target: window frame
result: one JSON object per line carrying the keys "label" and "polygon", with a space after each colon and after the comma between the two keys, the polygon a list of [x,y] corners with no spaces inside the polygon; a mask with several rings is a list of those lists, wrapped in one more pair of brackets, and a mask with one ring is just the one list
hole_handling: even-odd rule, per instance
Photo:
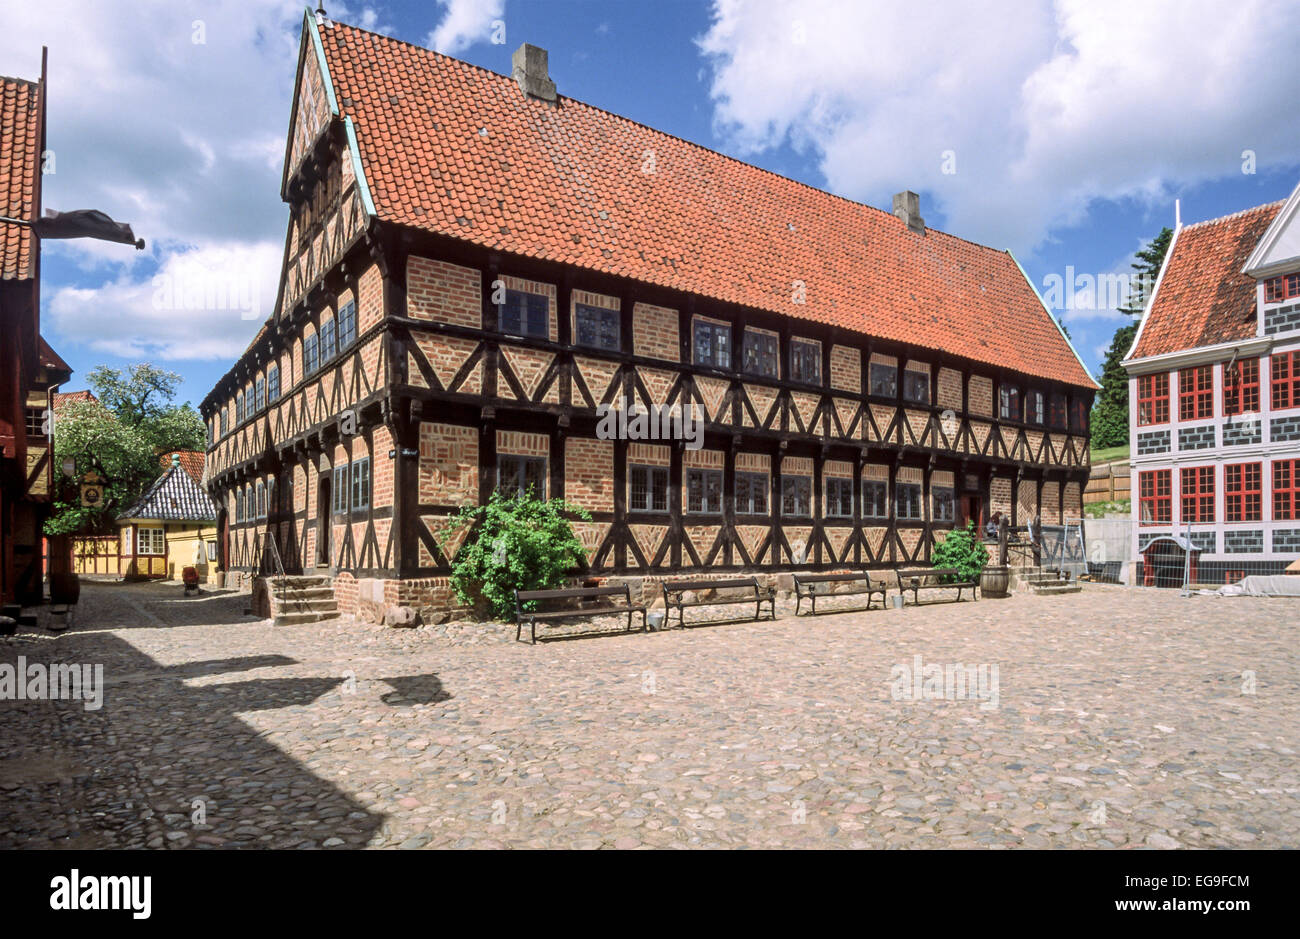
{"label": "window frame", "polygon": [[[902,394],[904,402],[925,406],[930,406],[932,398],[931,391],[931,374],[928,370],[924,372],[917,369],[904,367],[902,378]],[[911,393],[914,388],[924,388],[924,393],[920,396],[915,396]],[[924,377],[923,383],[917,380]]]}
{"label": "window frame", "polygon": [[[894,497],[895,519],[899,521],[924,521],[925,502],[924,497],[924,486],[921,482],[899,481],[894,482]],[[905,513],[903,503],[905,495],[915,489],[915,506],[916,514]],[[910,497],[907,502],[911,503]]]}
{"label": "window frame", "polygon": [[[574,344],[581,347],[613,352],[619,352],[622,347],[621,312],[617,310],[591,304],[574,301]],[[584,341],[582,337],[584,313],[589,316],[595,313],[602,321],[595,324],[596,342]],[[602,341],[606,336],[606,319],[612,323],[612,346]]]}
{"label": "window frame", "polygon": [[349,462],[333,468],[331,486],[331,516],[346,515],[349,510],[348,501],[350,494],[350,485]]}
{"label": "window frame", "polygon": [[[897,400],[899,385],[899,365],[880,362],[874,362],[868,361],[868,393],[870,397],[892,400]],[[881,374],[878,382],[877,375],[878,370]],[[878,383],[880,388],[885,390],[878,390]]]}
{"label": "window frame", "polygon": [[1136,421],[1138,427],[1155,426],[1169,423],[1171,414],[1169,372],[1159,372],[1137,376],[1137,400]]}
{"label": "window frame", "polygon": [[[860,503],[861,507],[861,517],[865,519],[888,519],[890,515],[889,484],[887,480],[865,478],[861,480],[862,488]],[[879,504],[876,499],[876,487],[879,487]],[[875,511],[878,503],[881,509],[879,513]],[[871,499],[867,498],[869,489],[872,493]],[[866,508],[871,505],[871,512]]]}
{"label": "window frame", "polygon": [[743,332],[742,347],[742,365],[741,370],[743,374],[774,379],[780,379],[780,341],[777,335],[769,331],[751,327],[745,327]]}
{"label": "window frame", "polygon": [[278,400],[281,394],[280,379],[280,370],[278,364],[271,364],[268,368],[266,374],[266,400],[268,405]]}
{"label": "window frame", "polygon": [[[691,335],[692,365],[730,370],[732,354],[731,325],[702,317],[695,317],[692,323]],[[701,357],[701,333],[707,333],[711,337],[708,342],[709,356]],[[720,360],[725,353],[725,362]]]}
{"label": "window frame", "polygon": [[1300,458],[1273,460],[1271,472],[1272,482],[1272,520],[1277,521],[1293,521],[1300,520]]}
{"label": "window frame", "polygon": [[1214,524],[1216,520],[1216,469],[1214,465],[1203,465],[1199,466],[1180,467],[1180,522],[1188,524]]}
{"label": "window frame", "polygon": [[338,352],[335,320],[332,316],[327,319],[322,319],[319,332],[320,342],[319,349],[321,366],[323,367],[333,361]]}
{"label": "window frame", "polygon": [[357,328],[356,305],[354,300],[350,300],[339,309],[335,319],[337,326],[337,334],[336,338],[338,351],[342,352],[352,345],[357,339]]}
{"label": "window frame", "polygon": [[319,349],[319,335],[314,332],[304,338],[304,348],[303,355],[305,376],[313,375],[320,368]]}
{"label": "window frame", "polygon": [[1238,463],[1224,464],[1224,487],[1225,523],[1240,523],[1263,522],[1263,513],[1262,484],[1263,478],[1262,461],[1249,461]]}
{"label": "window frame", "polygon": [[371,470],[371,460],[369,456],[355,458],[350,464],[349,482],[351,502],[349,512],[354,513],[369,509],[371,505],[373,486]]}
{"label": "window frame", "polygon": [[[769,473],[750,471],[736,471],[735,477],[734,510],[737,515],[758,516],[768,516],[771,512],[771,482]],[[754,508],[757,501],[754,497],[755,487],[761,479],[762,509]],[[742,504],[742,483],[745,494]]]}
{"label": "window frame", "polygon": [[[956,486],[936,486],[931,484],[931,522],[956,522]],[[947,496],[946,503],[941,503],[940,498],[943,493]],[[946,505],[946,511],[941,511],[941,508]]]}
{"label": "window frame", "polygon": [[[852,519],[854,515],[854,481],[851,477],[823,476],[823,490],[824,518]],[[847,488],[847,511],[844,510],[845,492]],[[836,511],[831,511],[833,505]],[[833,494],[835,490],[839,491]]]}
{"label": "window frame", "polygon": [[1232,366],[1235,377],[1229,380],[1229,366],[1226,362],[1220,368],[1223,391],[1223,407],[1222,416],[1226,417],[1252,413],[1257,413],[1260,409],[1260,359],[1256,357],[1237,359]]}
{"label": "window frame", "polygon": [[1023,418],[1023,394],[1019,386],[1000,382],[998,389],[998,409],[999,421],[1021,422]]}
{"label": "window frame", "polygon": [[[723,510],[722,502],[725,497],[725,490],[722,470],[702,467],[687,467],[684,482],[685,504],[682,514],[697,515],[714,515],[721,514]],[[700,499],[699,508],[692,508],[692,482],[696,479],[700,480],[699,491]],[[711,503],[708,498],[709,494],[709,482],[716,480],[716,501]]]}
{"label": "window frame", "polygon": [[[1172,469],[1165,469],[1139,471],[1139,526],[1168,525],[1172,523]],[[1149,518],[1146,510],[1150,507]]]}
{"label": "window frame", "polygon": [[[642,464],[630,463],[628,467],[628,512],[667,514],[670,510],[669,468],[650,464]],[[643,499],[638,504],[636,478],[638,473],[644,474]]]}
{"label": "window frame", "polygon": [[819,386],[823,385],[822,368],[822,345],[821,341],[792,336],[789,341],[789,356],[790,360],[789,375],[791,380],[806,384]]}
{"label": "window frame", "polygon": [[[533,497],[540,500],[546,500],[549,486],[549,457],[504,453],[499,453],[497,459],[497,490],[508,498],[516,498],[526,495],[530,486],[529,467],[540,467],[540,478],[533,480],[539,491],[535,492]],[[515,478],[508,484],[504,483],[507,477],[507,464],[512,464],[508,475]]]}
{"label": "window frame", "polygon": [[[1286,410],[1300,408],[1300,349],[1276,353],[1270,356],[1270,409],[1275,410]],[[1279,369],[1284,373],[1279,379]]]}
{"label": "window frame", "polygon": [[[135,549],[133,553],[138,556],[159,557],[166,555],[166,542],[165,529],[161,527],[143,527],[137,526],[135,541]],[[150,537],[141,537],[146,535]]]}
{"label": "window frame", "polygon": [[[506,335],[549,340],[551,325],[551,303],[549,294],[507,287],[503,301],[498,307],[498,331]],[[514,299],[518,297],[518,329],[510,328],[507,323],[507,318],[517,312],[511,308]],[[535,328],[537,310],[533,308],[539,300],[542,306],[540,331]]]}
{"label": "window frame", "polygon": [[787,518],[813,518],[813,494],[812,477],[800,474],[791,474],[781,476],[781,516]]}
{"label": "window frame", "polygon": [[1047,393],[1040,389],[1032,388],[1025,393],[1024,400],[1024,423],[1039,426],[1045,426],[1047,422],[1048,409],[1047,404]]}
{"label": "window frame", "polygon": [[1179,421],[1183,422],[1212,419],[1214,415],[1213,395],[1214,389],[1214,369],[1212,365],[1188,366],[1178,371]]}

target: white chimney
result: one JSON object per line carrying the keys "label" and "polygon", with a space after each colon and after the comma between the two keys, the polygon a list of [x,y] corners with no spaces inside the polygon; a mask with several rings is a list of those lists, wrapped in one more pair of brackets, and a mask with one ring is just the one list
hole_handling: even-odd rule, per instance
{"label": "white chimney", "polygon": [[523,43],[512,55],[512,76],[526,96],[534,97],[549,101],[556,101],[556,84],[550,79],[548,72],[548,54],[546,49]]}
{"label": "white chimney", "polygon": [[892,214],[904,222],[910,230],[920,233],[925,233],[925,224],[919,210],[919,195],[909,190],[894,194],[892,204]]}

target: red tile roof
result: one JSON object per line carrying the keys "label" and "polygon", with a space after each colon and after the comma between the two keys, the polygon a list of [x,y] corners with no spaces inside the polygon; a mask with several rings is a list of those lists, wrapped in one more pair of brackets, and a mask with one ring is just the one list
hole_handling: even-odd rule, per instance
{"label": "red tile roof", "polygon": [[55,393],[53,396],[52,407],[56,413],[64,405],[68,403],[86,401],[88,402],[97,400],[91,391],[87,390],[81,390],[65,393]]}
{"label": "red tile roof", "polygon": [[[918,235],[888,212],[828,194],[564,96],[554,104],[526,98],[512,79],[431,51],[344,24],[321,29],[325,57],[341,112],[355,123],[363,166],[379,218],[506,252],[566,264],[943,351],[1033,375],[1088,387],[1094,384],[1011,256],[932,229]],[[799,281],[806,285],[806,305],[791,302]]]}
{"label": "red tile roof", "polygon": [[165,468],[172,466],[173,453],[178,454],[181,468],[201,487],[205,455],[202,451],[183,450],[175,451],[170,450],[159,453],[159,464]]}
{"label": "red tile roof", "polygon": [[1256,281],[1240,271],[1284,202],[1279,201],[1184,227],[1179,232],[1165,265],[1156,294],[1130,358],[1142,358],[1255,337],[1257,330]]}
{"label": "red tile roof", "polygon": [[[21,79],[0,77],[0,216],[34,221],[37,179],[40,163],[39,125],[40,121],[39,84]],[[0,278],[24,280],[33,277],[34,235],[29,227],[0,221]]]}

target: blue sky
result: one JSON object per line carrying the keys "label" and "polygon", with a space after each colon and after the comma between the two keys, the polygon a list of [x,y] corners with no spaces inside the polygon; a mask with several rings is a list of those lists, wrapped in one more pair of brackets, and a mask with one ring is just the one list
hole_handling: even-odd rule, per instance
{"label": "blue sky", "polygon": [[[330,15],[506,73],[511,51],[523,40],[545,47],[560,92],[812,185],[886,209],[895,190],[917,189],[927,224],[979,242],[1013,250],[1040,291],[1068,274],[1127,273],[1132,252],[1173,221],[1175,198],[1187,223],[1286,197],[1300,179],[1300,121],[1293,98],[1300,76],[1291,42],[1300,32],[1300,4],[1193,0],[1135,5],[1105,0],[964,4],[804,0],[605,2],[590,0],[395,0],[365,5],[326,3]],[[49,243],[44,253],[43,301],[46,335],[77,372],[68,388],[79,388],[93,366],[147,360],[184,374],[183,397],[197,402],[231,363],[273,305],[287,213],[277,194],[303,5],[267,0],[20,4],[5,0],[8,30],[0,40],[0,73],[35,77],[42,43],[50,47],[49,137],[56,168],[45,180],[47,208],[99,208],[133,224],[149,250],[86,242]],[[1086,365],[1095,370],[1120,318],[1102,301],[1062,316]],[[158,301],[160,284],[180,294],[203,272],[222,278],[232,297],[217,310]]]}

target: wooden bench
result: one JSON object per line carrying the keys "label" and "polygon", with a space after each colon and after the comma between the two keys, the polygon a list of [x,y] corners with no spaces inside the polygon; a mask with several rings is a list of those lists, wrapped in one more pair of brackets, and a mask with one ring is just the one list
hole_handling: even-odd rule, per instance
{"label": "wooden bench", "polygon": [[[811,614],[816,615],[816,597],[867,595],[867,605],[864,609],[871,609],[872,598],[878,594],[884,607],[887,597],[888,580],[881,578],[885,575],[866,571],[820,574],[793,574],[796,597],[796,615],[799,615],[802,600],[806,598],[811,600]],[[861,589],[845,591],[835,591],[834,585],[861,582]]]}
{"label": "wooden bench", "polygon": [[[762,604],[768,603],[771,617],[775,620],[775,588],[761,586],[756,577],[743,578],[691,581],[665,581],[661,583],[665,604],[665,625],[667,627],[672,608],[678,609],[679,626],[684,627],[684,609],[689,607],[742,604],[754,603],[755,607],[754,620],[760,620]],[[683,598],[686,593],[692,591],[700,592],[709,590],[748,591],[743,594],[705,599],[696,598],[688,601]]]}
{"label": "wooden bench", "polygon": [[961,600],[962,591],[969,588],[972,592],[972,598],[977,599],[978,581],[948,581],[944,579],[959,577],[959,572],[954,568],[900,568],[895,571],[900,595],[904,596],[907,590],[913,591],[914,604],[919,603],[919,590],[958,589],[957,602]]}
{"label": "wooden bench", "polygon": [[[517,628],[516,641],[520,639],[522,628],[525,623],[530,624],[531,642],[536,643],[536,631],[539,621],[545,625],[548,621],[606,614],[627,614],[629,632],[633,627],[633,613],[641,613],[644,630],[646,626],[646,609],[644,605],[631,604],[629,587],[625,585],[615,586],[547,590],[515,591]],[[535,609],[538,604],[568,603],[575,600],[580,603],[591,600],[600,602],[595,606],[583,606],[544,610]],[[624,602],[620,605],[611,601],[616,597],[622,597]],[[525,609],[525,605],[531,605],[534,609]]]}

